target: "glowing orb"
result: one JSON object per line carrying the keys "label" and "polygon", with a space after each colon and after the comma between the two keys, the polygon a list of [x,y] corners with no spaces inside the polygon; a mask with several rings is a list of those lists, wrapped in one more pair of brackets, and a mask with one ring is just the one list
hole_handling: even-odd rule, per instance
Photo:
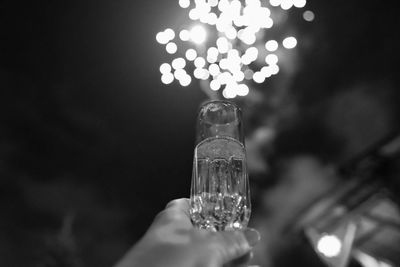
{"label": "glowing orb", "polygon": [[339,255],[341,251],[342,245],[341,241],[334,235],[323,235],[319,240],[317,244],[317,248],[319,252],[320,252],[327,257],[332,258],[330,257],[335,257]]}

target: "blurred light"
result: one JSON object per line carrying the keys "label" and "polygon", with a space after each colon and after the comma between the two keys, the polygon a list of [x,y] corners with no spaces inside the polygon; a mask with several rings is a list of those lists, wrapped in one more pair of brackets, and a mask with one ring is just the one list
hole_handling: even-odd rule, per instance
{"label": "blurred light", "polygon": [[161,44],[167,44],[169,42],[169,38],[168,37],[165,33],[166,32],[159,32],[158,34],[157,32],[156,38],[157,42]]}
{"label": "blurred light", "polygon": [[216,62],[218,59],[219,58],[215,57],[207,56],[207,62],[211,64]]}
{"label": "blurred light", "polygon": [[194,43],[199,44],[203,43],[206,40],[207,34],[205,30],[202,26],[198,25],[192,28],[190,32],[190,38]]}
{"label": "blurred light", "polygon": [[220,89],[221,85],[218,81],[219,80],[212,80],[210,83],[210,88],[214,91],[216,91]]}
{"label": "blurred light", "polygon": [[268,51],[273,52],[277,50],[279,45],[278,46],[278,42],[274,40],[270,40],[266,42],[265,47]]}
{"label": "blurred light", "polygon": [[222,53],[227,53],[229,49],[229,43],[228,45],[229,41],[224,37],[219,37],[216,42],[218,50],[219,53],[224,54]]}
{"label": "blurred light", "polygon": [[246,50],[245,55],[248,56],[250,61],[255,61],[257,59],[259,52],[257,48],[255,47],[251,47]]}
{"label": "blurred light", "polygon": [[260,72],[255,72],[253,76],[253,78],[254,82],[259,83],[263,83],[265,80],[265,76]]}
{"label": "blurred light", "polygon": [[306,4],[306,0],[294,0],[293,4],[294,4],[295,7],[299,8],[303,8]]}
{"label": "blurred light", "polygon": [[237,32],[235,28],[234,27],[230,27],[225,33],[227,38],[232,40],[236,38],[237,36]]}
{"label": "blurred light", "polygon": [[179,0],[179,6],[183,8],[188,8],[190,5],[190,0]]}
{"label": "blurred light", "polygon": [[222,12],[223,12],[228,9],[230,5],[228,0],[220,0],[218,4],[218,9]]}
{"label": "blurred light", "polygon": [[219,74],[220,73],[220,69],[218,65],[216,64],[210,64],[209,69],[209,73],[213,76],[215,76]]}
{"label": "blurred light", "polygon": [[234,98],[237,96],[236,91],[237,84],[233,83],[229,83],[231,84],[227,84],[227,85],[223,91],[223,95],[224,97],[229,99]]}
{"label": "blurred light", "polygon": [[179,34],[180,39],[183,41],[188,41],[190,38],[190,33],[189,31],[184,29],[185,30],[181,30]]}
{"label": "blurred light", "polygon": [[334,235],[323,235],[319,240],[317,244],[317,248],[319,252],[320,252],[325,256],[331,258],[331,257],[335,257],[339,255],[342,247],[342,244],[340,240]]}
{"label": "blurred light", "polygon": [[204,69],[201,68],[197,68],[193,71],[195,72],[193,73],[195,78],[200,79],[204,76]]}
{"label": "blurred light", "polygon": [[[171,64],[163,63],[159,68],[163,76],[161,81],[171,83],[175,77],[183,87],[189,85],[193,79],[209,80],[210,90],[218,90],[225,85],[222,93],[225,98],[232,98],[239,96],[246,96],[250,91],[246,80],[252,80],[257,83],[263,83],[265,79],[279,73],[278,58],[274,51],[285,52],[280,48],[291,49],[297,47],[297,40],[294,36],[284,37],[281,44],[274,40],[264,40],[265,34],[264,30],[274,26],[273,18],[277,18],[277,25],[282,24],[282,12],[271,6],[287,10],[293,7],[302,8],[306,6],[306,0],[267,0],[270,5],[262,0],[178,0],[180,7],[186,9],[191,20],[200,20],[199,24],[187,29],[179,30],[179,39],[185,42],[190,41],[200,46],[193,47],[191,43],[182,44],[187,46],[183,56],[172,60]],[[156,35],[157,42],[164,45],[166,50],[170,54],[176,54],[181,47],[174,39],[178,34],[168,28]],[[314,21],[314,13],[306,9],[302,15],[305,21]],[[195,67],[190,77],[185,69],[192,60]],[[261,67],[259,71],[253,72],[252,67]],[[211,41],[216,43],[213,48],[208,46]],[[208,38],[213,38],[209,43]],[[262,62],[264,57],[266,64]],[[208,30],[213,30],[209,34]]]}
{"label": "blurred light", "polygon": [[250,69],[248,69],[244,71],[245,79],[247,80],[251,80],[253,78],[254,72]]}
{"label": "blurred light", "polygon": [[277,64],[278,60],[278,57],[274,54],[268,54],[265,59],[265,62],[270,65],[274,65]]}
{"label": "blurred light", "polygon": [[282,9],[285,10],[286,10],[290,9],[293,5],[293,4],[292,0],[281,0],[281,4],[280,4]]}
{"label": "blurred light", "polygon": [[260,71],[265,78],[269,78],[272,74],[272,70],[271,66],[266,66],[262,67]]}
{"label": "blurred light", "polygon": [[308,10],[304,12],[303,15],[304,20],[305,20],[309,22],[313,21],[315,17],[314,13],[312,11]]}
{"label": "blurred light", "polygon": [[243,55],[242,55],[241,59],[241,63],[245,65],[248,65],[252,62],[250,57],[246,54],[245,54]]}
{"label": "blurred light", "polygon": [[160,65],[160,72],[163,74],[171,72],[172,69],[170,64],[166,63],[164,63]]}
{"label": "blurred light", "polygon": [[279,66],[277,65],[270,65],[269,67],[271,75],[276,75],[279,71]]}
{"label": "blurred light", "polygon": [[175,38],[175,33],[172,29],[168,28],[164,31],[165,37],[165,38],[169,39],[167,40],[169,41]]}
{"label": "blurred light", "polygon": [[219,65],[221,69],[228,69],[228,60],[225,58],[224,58],[220,60]]}
{"label": "blurred light", "polygon": [[185,67],[186,63],[186,61],[182,58],[177,58],[173,60],[172,63],[172,67],[177,70],[178,69],[183,69]]}
{"label": "blurred light", "polygon": [[173,54],[177,52],[177,45],[173,42],[171,42],[166,45],[166,50],[169,54]]}
{"label": "blurred light", "polygon": [[236,59],[240,60],[239,51],[236,49],[231,49],[228,51],[227,58],[233,59],[232,60]]}
{"label": "blurred light", "polygon": [[245,96],[248,95],[249,91],[249,87],[247,85],[243,84],[239,84],[237,90],[237,95],[241,96]]}
{"label": "blurred light", "polygon": [[208,4],[212,7],[216,7],[218,4],[218,0],[208,0]]}
{"label": "blurred light", "polygon": [[161,80],[163,84],[168,84],[172,83],[174,79],[174,75],[171,73],[163,73],[161,77]]}
{"label": "blurred light", "polygon": [[199,78],[203,80],[207,80],[210,76],[210,74],[208,70],[207,69],[203,69],[202,76]]}
{"label": "blurred light", "polygon": [[199,19],[201,14],[200,15],[200,10],[196,9],[198,8],[194,8],[190,10],[189,13],[189,18],[192,20],[197,20]]}
{"label": "blurred light", "polygon": [[194,65],[198,68],[202,68],[204,67],[206,63],[204,59],[205,58],[199,57],[197,57],[194,61]]}
{"label": "blurred light", "polygon": [[183,78],[179,80],[180,85],[185,87],[188,86],[191,82],[192,81],[191,77],[192,76],[186,75],[182,77]]}
{"label": "blurred light", "polygon": [[207,56],[209,56],[213,58],[217,58],[219,54],[219,53],[218,49],[214,47],[210,47],[207,51]]}
{"label": "blurred light", "polygon": [[174,76],[177,80],[181,80],[183,78],[187,75],[186,71],[183,69],[176,69],[174,72]]}
{"label": "blurred light", "polygon": [[256,37],[254,33],[249,30],[245,31],[242,31],[242,34],[238,35],[239,39],[241,39],[245,44],[250,45],[254,44],[256,40]]}
{"label": "blurred light", "polygon": [[233,72],[233,77],[236,82],[240,82],[244,80],[245,76],[243,72],[242,71],[238,71],[234,73]]}
{"label": "blurred light", "polygon": [[285,48],[287,49],[291,49],[295,47],[296,47],[297,43],[297,41],[295,37],[288,37],[284,39],[282,43]]}
{"label": "blurred light", "polygon": [[271,5],[271,6],[275,6],[276,7],[280,5],[281,4],[281,0],[271,0],[269,1]]}
{"label": "blurred light", "polygon": [[224,72],[219,75],[218,75],[217,79],[221,84],[225,84],[229,83],[232,79],[231,74],[228,72]]}
{"label": "blurred light", "polygon": [[354,254],[353,256],[365,267],[395,267],[385,262],[380,260],[372,256],[365,253],[360,250],[358,250],[353,253]]}
{"label": "blurred light", "polygon": [[211,25],[215,25],[217,23],[218,17],[216,14],[211,12],[211,14],[210,12],[207,16],[207,23]]}
{"label": "blurred light", "polygon": [[191,48],[192,49],[188,49],[185,54],[185,57],[188,59],[186,60],[192,61],[197,57],[197,53],[196,50],[195,50]]}
{"label": "blurred light", "polygon": [[247,0],[245,1],[247,5],[252,6],[260,7],[261,5],[261,4],[260,0]]}

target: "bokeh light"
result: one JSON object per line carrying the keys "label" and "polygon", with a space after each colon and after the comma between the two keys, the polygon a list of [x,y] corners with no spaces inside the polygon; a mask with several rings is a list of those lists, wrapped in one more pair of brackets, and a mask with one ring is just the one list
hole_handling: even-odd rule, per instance
{"label": "bokeh light", "polygon": [[195,67],[199,68],[203,68],[204,67],[206,63],[204,59],[205,58],[199,57],[197,57],[194,61],[194,63]]}
{"label": "bokeh light", "polygon": [[305,20],[309,22],[313,21],[315,17],[315,14],[311,11],[310,10],[306,10],[303,14],[303,16],[304,20]]}
{"label": "bokeh light", "polygon": [[172,67],[175,69],[183,69],[185,67],[186,63],[186,61],[182,58],[177,58],[173,60],[172,63]]}
{"label": "bokeh light", "polygon": [[171,73],[163,73],[161,77],[161,79],[162,83],[167,84],[168,84],[172,83],[174,79],[174,75]]}
{"label": "bokeh light", "polygon": [[194,43],[199,44],[203,43],[206,39],[207,35],[206,31],[203,26],[198,25],[194,27],[193,27],[190,32],[190,38]]}
{"label": "bokeh light", "polygon": [[185,30],[181,30],[179,34],[179,38],[183,41],[188,41],[190,38],[190,32],[188,30],[184,29]]}
{"label": "bokeh light", "polygon": [[266,42],[265,47],[267,51],[273,52],[277,50],[279,46],[278,42],[274,40],[270,40]]}
{"label": "bokeh light", "polygon": [[211,90],[216,91],[220,89],[221,87],[221,85],[218,80],[213,80],[210,82],[210,86]]}
{"label": "bokeh light", "polygon": [[282,41],[282,45],[287,49],[294,49],[292,48],[296,47],[297,43],[297,39],[296,38],[291,36],[286,38]]}
{"label": "bokeh light", "polygon": [[187,60],[191,61],[195,60],[196,56],[197,58],[197,53],[195,49],[194,49],[191,48],[187,50],[185,54],[185,56],[187,59]]}
{"label": "bokeh light", "polygon": [[171,72],[172,69],[170,64],[166,63],[164,63],[160,65],[160,72],[163,74]]}
{"label": "bokeh light", "polygon": [[[279,73],[279,56],[282,56],[285,50],[280,48],[278,41],[273,39],[266,39],[268,30],[279,25],[279,21],[275,26],[274,19],[274,12],[283,12],[292,8],[304,8],[307,0],[269,0],[269,4],[259,0],[197,0],[193,1],[187,0],[178,0],[179,6],[187,10],[189,18],[187,25],[183,25],[179,30],[179,38],[175,39],[177,33],[169,27],[155,35],[158,43],[164,45],[167,53],[182,55],[174,59],[169,63],[161,64],[160,71],[163,76],[162,81],[167,84],[171,82],[171,74],[183,86],[188,86],[192,81],[191,77],[200,80],[208,81],[209,89],[215,91],[220,90],[224,98],[231,98],[248,95],[252,87],[262,83],[268,78]],[[297,45],[297,40],[292,34],[281,40],[282,47],[286,49],[294,49]],[[311,22],[314,18],[314,13],[307,10],[302,13],[305,20]],[[189,64],[194,64],[189,74],[184,69]],[[280,7],[280,11],[270,7]],[[181,47],[185,48],[183,52],[179,51]]]}
{"label": "bokeh light", "polygon": [[179,6],[183,8],[188,8],[190,5],[190,0],[179,0]]}
{"label": "bokeh light", "polygon": [[177,45],[173,42],[171,42],[167,44],[166,47],[166,51],[170,54],[175,54],[177,51]]}
{"label": "bokeh light", "polygon": [[317,244],[317,248],[320,253],[329,258],[335,257],[339,255],[341,251],[342,245],[341,240],[340,242],[339,238],[334,235],[323,235],[319,240]]}
{"label": "bokeh light", "polygon": [[278,56],[277,56],[274,54],[268,54],[265,59],[265,62],[269,65],[274,65],[278,63]]}
{"label": "bokeh light", "polygon": [[169,40],[173,40],[175,37],[175,33],[172,29],[168,28],[164,31],[165,38],[167,38]]}

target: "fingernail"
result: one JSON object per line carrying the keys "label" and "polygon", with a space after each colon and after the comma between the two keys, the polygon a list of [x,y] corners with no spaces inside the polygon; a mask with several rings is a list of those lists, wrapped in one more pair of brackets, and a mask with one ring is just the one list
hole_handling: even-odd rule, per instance
{"label": "fingernail", "polygon": [[258,231],[252,228],[247,228],[244,232],[245,237],[251,247],[255,246],[259,241],[260,241],[261,237]]}

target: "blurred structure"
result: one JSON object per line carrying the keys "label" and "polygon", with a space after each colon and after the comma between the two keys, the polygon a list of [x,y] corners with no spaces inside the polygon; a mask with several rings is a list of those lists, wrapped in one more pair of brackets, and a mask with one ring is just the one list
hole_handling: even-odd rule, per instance
{"label": "blurred structure", "polygon": [[[400,187],[400,134],[396,134],[378,144],[349,162],[341,170],[342,182],[338,183],[328,194],[321,195],[314,199],[311,204],[299,212],[292,224],[287,226],[291,230],[304,232],[317,251],[329,266],[347,266],[347,259],[342,258],[354,257],[364,267],[374,266],[366,263],[366,257],[372,257],[378,262],[383,262],[388,266],[400,266],[400,201],[399,197]],[[338,236],[342,246],[336,255],[327,255],[318,243],[327,234]],[[349,224],[354,229],[349,232]],[[333,244],[327,244],[332,248]]]}
{"label": "blurred structure", "polygon": [[334,267],[355,266],[371,267],[380,266],[399,266],[400,222],[400,204],[399,200],[400,184],[400,135],[395,132],[343,164],[336,170],[320,163],[313,157],[299,157],[283,168],[290,168],[291,174],[279,175],[280,182],[263,192],[259,192],[263,199],[253,221],[253,226],[261,230],[264,241],[256,250],[254,263],[263,266],[284,266],[295,261],[301,265],[314,266],[330,266]]}

